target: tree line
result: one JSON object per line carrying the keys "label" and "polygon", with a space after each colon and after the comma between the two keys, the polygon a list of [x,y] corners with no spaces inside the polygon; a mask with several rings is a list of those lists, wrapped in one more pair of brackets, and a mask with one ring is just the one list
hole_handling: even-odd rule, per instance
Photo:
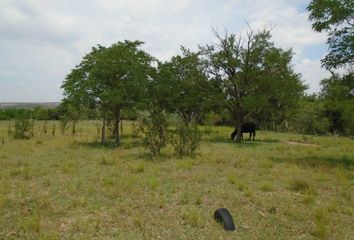
{"label": "tree line", "polygon": [[[175,128],[181,138],[188,142],[188,136],[197,136],[197,124],[206,123],[213,118],[213,124],[231,124],[237,127],[237,142],[241,141],[241,124],[247,121],[254,121],[259,128],[273,130],[316,134],[335,133],[347,135],[354,135],[353,97],[354,93],[353,66],[353,13],[354,7],[351,1],[324,1],[312,0],[308,7],[314,31],[326,31],[329,35],[327,42],[330,51],[321,64],[332,73],[331,77],[321,80],[321,93],[311,95],[305,94],[306,87],[299,74],[294,72],[291,63],[293,55],[292,49],[283,49],[275,45],[272,40],[270,31],[266,29],[256,32],[249,28],[244,34],[214,33],[218,42],[201,46],[194,52],[182,46],[181,53],[164,62],[160,61],[142,49],[143,42],[126,40],[117,42],[108,47],[99,45],[95,46],[67,76],[62,86],[65,96],[56,117],[62,120],[69,119],[74,123],[83,117],[101,119],[101,143],[106,143],[107,124],[111,126],[116,146],[119,146],[121,140],[122,118],[134,119],[137,113],[143,111],[149,113],[143,123],[141,129],[149,138],[144,140],[148,143],[155,140],[155,145],[162,147],[165,133],[167,115],[178,115],[181,123]],[[348,69],[344,74],[338,74],[337,69]]]}
{"label": "tree line", "polygon": [[[70,72],[62,86],[68,103],[78,109],[82,106],[96,110],[102,119],[102,143],[105,143],[105,121],[113,121],[116,146],[120,143],[120,130],[121,112],[128,110],[150,112],[150,124],[157,124],[158,120],[164,118],[164,114],[177,114],[184,126],[190,128],[201,122],[211,113],[224,117],[221,121],[231,123],[240,131],[243,122],[251,120],[263,129],[280,130],[291,130],[304,133],[326,133],[353,134],[353,129],[351,125],[352,115],[351,108],[352,104],[353,75],[351,71],[344,75],[333,74],[331,78],[322,81],[322,93],[309,96],[304,93],[306,87],[298,74],[293,71],[291,64],[293,53],[291,49],[283,49],[275,46],[268,29],[256,32],[249,28],[245,35],[227,34],[221,35],[215,31],[218,43],[210,45],[200,46],[198,51],[194,52],[181,46],[182,53],[163,63],[141,49],[143,42],[126,40],[122,42],[118,42],[109,47],[98,46],[85,56],[79,65]],[[238,131],[236,142],[241,142],[241,135]]]}
{"label": "tree line", "polygon": [[122,111],[129,109],[144,110],[149,112],[151,117],[158,114],[177,114],[185,127],[191,128],[200,121],[207,112],[213,111],[217,113],[224,110],[228,111],[238,130],[236,142],[241,142],[240,127],[244,121],[259,118],[266,118],[271,121],[284,121],[288,116],[303,94],[305,87],[299,76],[291,69],[292,50],[276,47],[268,30],[264,30],[257,32],[249,29],[244,36],[226,33],[222,36],[215,32],[219,44],[200,46],[196,53],[181,46],[181,54],[173,57],[169,61],[161,62],[141,49],[143,42],[126,40],[107,47],[99,45],[93,48],[68,75],[62,86],[65,97],[64,101],[74,108],[79,112],[81,108],[93,109],[99,112],[102,119],[102,143],[105,143],[105,129],[107,120],[114,122],[114,133],[116,146],[120,144],[120,124]]}

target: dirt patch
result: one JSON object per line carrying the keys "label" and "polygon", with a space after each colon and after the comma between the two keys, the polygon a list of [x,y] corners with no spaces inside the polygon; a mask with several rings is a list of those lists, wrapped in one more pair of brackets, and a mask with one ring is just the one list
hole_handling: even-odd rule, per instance
{"label": "dirt patch", "polygon": [[289,141],[285,142],[288,144],[295,145],[310,146],[320,146],[318,144],[314,144],[302,142]]}

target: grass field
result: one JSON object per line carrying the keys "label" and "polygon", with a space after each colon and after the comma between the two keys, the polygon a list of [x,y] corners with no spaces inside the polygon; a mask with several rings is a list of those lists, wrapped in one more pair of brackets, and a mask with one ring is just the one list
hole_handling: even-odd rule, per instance
{"label": "grass field", "polygon": [[[7,135],[8,122],[0,122],[0,239],[354,239],[354,139],[332,136],[309,136],[258,131],[255,142],[247,142],[237,145],[228,138],[233,129],[226,127],[214,127],[209,135],[204,135],[203,143],[195,156],[179,159],[174,155],[172,145],[164,150],[162,156],[154,159],[141,146],[138,138],[131,137],[129,124],[125,124],[122,147],[116,149],[96,143],[99,138],[96,126],[93,122],[80,123],[76,137],[61,134],[57,130],[55,135],[42,136],[38,131],[36,138],[28,140],[12,140]],[[236,225],[236,232],[226,232],[213,219],[214,210],[221,207],[227,207],[232,214]],[[39,129],[42,123],[36,123]]]}

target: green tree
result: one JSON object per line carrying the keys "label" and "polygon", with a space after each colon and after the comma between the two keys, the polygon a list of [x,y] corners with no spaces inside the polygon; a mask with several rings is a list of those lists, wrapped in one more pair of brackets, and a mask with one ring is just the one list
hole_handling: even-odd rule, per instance
{"label": "green tree", "polygon": [[329,48],[329,52],[322,61],[322,65],[329,70],[338,68],[348,64],[350,65],[354,63],[354,1],[350,0],[312,0],[308,6],[307,9],[310,13],[309,19],[313,22],[312,26],[315,31],[320,32],[327,32],[329,36],[328,35],[327,43]]}
{"label": "green tree", "polygon": [[157,81],[154,83],[158,97],[157,101],[162,102],[163,107],[169,112],[178,114],[184,124],[190,126],[194,123],[198,122],[206,111],[209,109],[210,103],[209,96],[210,92],[210,88],[208,85],[207,75],[205,74],[203,64],[199,58],[200,53],[195,53],[181,46],[182,55],[173,56],[171,60],[159,65],[158,70]]}
{"label": "green tree", "polygon": [[329,132],[330,124],[330,120],[326,116],[325,111],[326,111],[324,103],[317,95],[312,95],[310,96],[304,96],[299,102],[299,106],[295,110],[296,118],[291,119],[291,124],[295,131],[306,134],[325,134]]}
{"label": "green tree", "polygon": [[80,65],[75,68],[67,77],[62,87],[67,98],[72,98],[75,102],[79,101],[84,105],[90,108],[99,107],[102,113],[103,122],[102,131],[102,142],[105,143],[105,122],[108,111],[112,113],[114,122],[114,133],[116,146],[120,145],[120,130],[119,125],[121,121],[121,110],[126,109],[133,108],[143,95],[144,90],[150,74],[153,58],[143,50],[139,49],[143,42],[127,40],[123,42],[118,42],[109,47],[98,46],[93,48],[91,52],[84,57]]}
{"label": "green tree", "polygon": [[251,116],[257,123],[273,130],[273,131],[281,129],[288,130],[288,122],[291,118],[296,117],[296,112],[294,111],[298,105],[300,99],[303,95],[306,88],[300,80],[300,75],[295,73],[291,68],[291,61],[293,54],[291,49],[285,51],[279,48],[271,48],[265,53],[263,75],[263,84],[261,83],[259,87],[263,90],[256,94],[257,98],[253,106],[255,110]]}
{"label": "green tree", "polygon": [[292,57],[292,50],[285,51],[279,48],[276,48],[271,40],[271,36],[269,31],[265,30],[255,33],[249,28],[245,38],[233,34],[222,36],[215,32],[219,42],[217,45],[213,45],[202,48],[205,58],[208,64],[208,70],[212,78],[211,80],[220,94],[215,95],[215,101],[222,104],[231,114],[236,124],[237,130],[237,137],[236,142],[241,142],[241,125],[245,120],[250,118],[257,113],[264,111],[264,109],[277,109],[285,112],[302,93],[305,88],[302,83],[298,75],[293,72],[290,66],[290,62]]}
{"label": "green tree", "polygon": [[183,123],[177,125],[173,143],[174,143],[176,152],[180,156],[192,154],[197,148],[200,142],[200,134],[197,125],[200,120],[210,107],[210,93],[211,89],[208,82],[203,63],[200,58],[200,53],[195,53],[181,46],[182,54],[172,57],[170,61],[158,65],[158,71],[151,85],[152,92],[151,96],[155,105],[168,112],[177,114]]}
{"label": "green tree", "polygon": [[335,74],[329,78],[321,80],[321,85],[322,86],[321,93],[321,98],[323,102],[325,109],[325,113],[326,117],[330,120],[330,126],[329,131],[333,133],[337,132],[342,134],[353,135],[354,133],[354,72],[349,72],[341,77],[339,74]]}

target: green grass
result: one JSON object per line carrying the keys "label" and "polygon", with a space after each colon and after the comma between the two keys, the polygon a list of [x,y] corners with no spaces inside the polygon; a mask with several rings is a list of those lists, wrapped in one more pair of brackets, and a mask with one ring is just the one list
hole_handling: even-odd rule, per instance
{"label": "green grass", "polygon": [[[195,156],[180,159],[173,153],[173,146],[168,146],[159,157],[154,158],[141,146],[139,138],[131,137],[131,124],[125,122],[122,146],[115,150],[112,144],[100,145],[97,124],[93,122],[81,122],[76,136],[63,135],[57,130],[54,137],[49,130],[47,135],[40,135],[40,123],[35,138],[28,140],[14,140],[7,136],[7,122],[0,122],[0,239],[351,239],[354,234],[353,226],[354,204],[354,139],[334,136],[309,136],[258,131],[256,141],[236,144],[229,140],[232,127],[213,127],[203,138],[203,143]],[[225,231],[213,219],[214,210],[221,207],[227,207],[233,216],[237,230],[231,233]],[[59,123],[48,122],[48,126]]]}

